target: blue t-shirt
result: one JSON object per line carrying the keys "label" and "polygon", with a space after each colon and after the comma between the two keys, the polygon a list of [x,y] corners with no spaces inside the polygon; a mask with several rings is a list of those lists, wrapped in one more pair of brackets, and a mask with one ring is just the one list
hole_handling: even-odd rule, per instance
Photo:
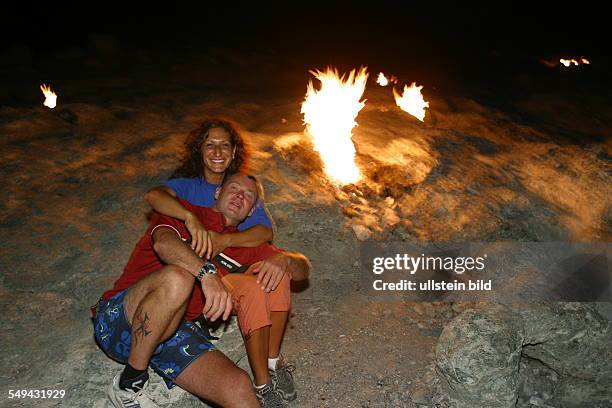
{"label": "blue t-shirt", "polygon": [[[194,178],[180,178],[168,180],[165,184],[165,186],[174,190],[179,197],[195,205],[206,207],[213,207],[215,201],[214,194],[219,185],[209,183],[204,179],[200,177]],[[250,228],[255,225],[263,225],[272,229],[272,223],[264,207],[262,200],[258,200],[256,204],[255,210],[252,215],[246,218],[242,223],[238,225],[238,230],[243,231]]]}

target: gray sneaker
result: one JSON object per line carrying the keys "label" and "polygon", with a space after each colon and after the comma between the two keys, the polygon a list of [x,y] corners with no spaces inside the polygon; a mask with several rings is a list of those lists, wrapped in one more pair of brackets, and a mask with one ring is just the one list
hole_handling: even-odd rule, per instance
{"label": "gray sneaker", "polygon": [[142,389],[137,392],[130,390],[124,390],[119,387],[119,379],[121,375],[121,372],[114,377],[112,384],[108,388],[107,393],[114,407],[119,408],[159,408],[157,404],[154,403],[146,393],[146,387],[148,383],[144,383]]}
{"label": "gray sneaker", "polygon": [[262,408],[285,408],[286,405],[280,393],[274,388],[273,384],[269,383],[271,384],[266,384],[263,388],[259,389],[255,388],[255,393],[258,400]]}
{"label": "gray sneaker", "polygon": [[269,370],[269,372],[273,385],[285,401],[293,401],[297,396],[297,392],[296,392],[292,374],[295,369],[295,365],[293,363],[284,361],[282,358],[278,360],[276,370]]}

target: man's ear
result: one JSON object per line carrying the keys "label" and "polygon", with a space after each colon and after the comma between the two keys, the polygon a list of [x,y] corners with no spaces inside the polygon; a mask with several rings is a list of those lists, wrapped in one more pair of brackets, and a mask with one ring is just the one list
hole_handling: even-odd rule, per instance
{"label": "man's ear", "polygon": [[232,160],[235,159],[236,147],[234,147],[232,153]]}
{"label": "man's ear", "polygon": [[219,198],[220,192],[222,187],[220,186],[216,188],[214,195],[215,200],[217,200]]}

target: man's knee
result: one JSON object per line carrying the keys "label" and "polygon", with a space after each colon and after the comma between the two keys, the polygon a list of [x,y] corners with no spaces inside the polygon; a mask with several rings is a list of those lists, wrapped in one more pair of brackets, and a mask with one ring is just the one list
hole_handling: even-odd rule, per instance
{"label": "man's knee", "polygon": [[241,403],[247,401],[251,400],[254,392],[253,387],[251,380],[249,376],[245,371],[241,369],[233,370],[232,377],[230,381],[233,385],[230,390],[230,393],[235,396],[235,402],[237,406],[241,406]]}
{"label": "man's knee", "polygon": [[183,301],[191,295],[194,284],[194,277],[187,271],[177,266],[172,265],[168,265],[163,268],[160,271],[161,276],[159,289],[163,291],[166,299],[171,300]]}
{"label": "man's knee", "polygon": [[180,387],[203,398],[211,400],[224,407],[254,407],[258,406],[249,375],[217,350],[205,354],[187,366],[175,381]]}

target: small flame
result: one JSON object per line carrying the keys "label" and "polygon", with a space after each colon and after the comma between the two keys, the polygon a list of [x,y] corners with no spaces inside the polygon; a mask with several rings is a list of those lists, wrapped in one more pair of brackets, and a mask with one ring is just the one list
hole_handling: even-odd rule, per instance
{"label": "small flame", "polygon": [[566,67],[568,67],[573,64],[577,66],[579,62],[573,59],[560,59],[560,63]]}
{"label": "small flame", "polygon": [[315,148],[319,153],[324,164],[325,171],[332,181],[341,185],[357,182],[362,177],[355,163],[355,147],[352,141],[352,130],[357,124],[355,120],[359,112],[365,105],[365,101],[359,101],[363,95],[368,75],[366,66],[357,71],[352,69],[345,80],[345,75],[339,76],[337,69],[327,68],[326,72],[316,71],[310,71],[321,83],[320,90],[315,89],[312,80],[308,84],[306,96],[301,108],[307,131],[312,138]]}
{"label": "small flame", "polygon": [[48,107],[52,109],[56,107],[57,99],[57,95],[51,90],[50,86],[48,86],[44,84],[43,83],[40,87],[40,88],[43,93],[45,97],[45,102],[44,100],[43,105]]}
{"label": "small flame", "polygon": [[560,63],[566,67],[569,67],[570,65],[577,66],[582,64],[587,65],[591,64],[589,60],[583,57],[582,56],[579,60],[573,59],[560,59]]}
{"label": "small flame", "polygon": [[403,93],[400,97],[394,87],[393,92],[396,103],[401,109],[415,117],[421,121],[424,121],[425,113],[425,109],[429,107],[429,102],[425,101],[421,92],[422,86],[417,86],[414,81],[409,88],[406,84],[404,87]]}
{"label": "small flame", "polygon": [[377,79],[377,83],[381,86],[387,86],[389,83],[389,81],[382,72],[380,72]]}

